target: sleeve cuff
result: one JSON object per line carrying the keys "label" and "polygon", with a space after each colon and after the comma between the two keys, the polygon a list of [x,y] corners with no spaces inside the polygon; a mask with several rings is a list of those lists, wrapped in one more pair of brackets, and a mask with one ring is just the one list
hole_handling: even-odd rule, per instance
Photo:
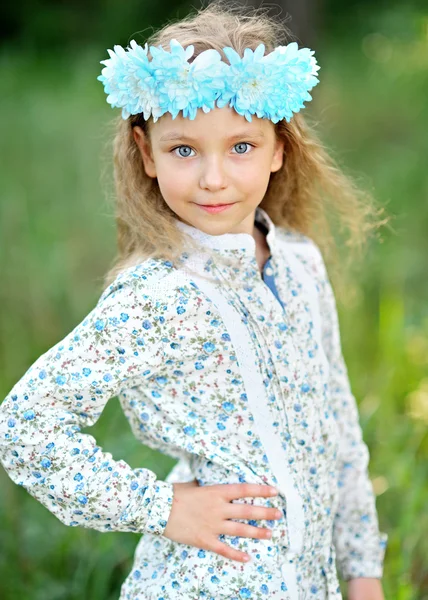
{"label": "sleeve cuff", "polygon": [[383,575],[383,567],[388,538],[386,533],[380,532],[377,544],[373,550],[373,556],[368,559],[362,559],[350,556],[347,560],[338,561],[338,567],[342,577],[346,581],[358,578],[374,578],[381,579]]}
{"label": "sleeve cuff", "polygon": [[154,484],[154,490],[155,492],[150,502],[147,507],[147,519],[146,519],[143,531],[154,534],[161,535],[163,534],[172,508],[174,491],[173,484],[167,481],[157,480]]}

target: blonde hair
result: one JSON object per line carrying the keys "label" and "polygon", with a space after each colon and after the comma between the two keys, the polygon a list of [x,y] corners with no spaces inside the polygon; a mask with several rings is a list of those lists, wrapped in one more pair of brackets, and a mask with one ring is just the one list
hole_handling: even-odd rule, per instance
{"label": "blonde hair", "polygon": [[[354,253],[348,259],[354,261],[355,252],[360,253],[369,235],[388,220],[379,218],[385,209],[376,207],[374,200],[369,193],[360,189],[351,178],[343,172],[326,150],[310,125],[299,111],[288,123],[284,120],[275,124],[276,135],[284,141],[284,161],[280,170],[271,174],[267,190],[260,205],[268,214],[276,226],[294,230],[311,238],[320,248],[326,261],[333,261],[336,268],[337,243],[331,229],[331,218],[338,217],[340,230],[346,229],[345,243]],[[105,287],[109,285],[121,271],[148,258],[160,258],[175,263],[181,253],[194,246],[192,239],[175,226],[176,216],[163,199],[156,179],[148,176],[145,172],[140,152],[133,136],[133,127],[139,125],[150,140],[148,123],[140,113],[123,120],[120,114],[114,121],[116,131],[113,144],[116,214],[118,253],[104,280]],[[203,50],[213,48],[220,52],[223,60],[228,62],[222,50],[226,46],[232,46],[242,57],[245,47],[255,49],[262,41],[268,53],[278,45],[294,41],[294,37],[284,23],[267,15],[265,9],[244,6],[221,0],[215,0],[211,4],[175,23],[170,23],[144,40],[150,45],[160,45],[169,49],[169,40],[175,37],[184,47],[193,43],[195,50],[191,61]]]}

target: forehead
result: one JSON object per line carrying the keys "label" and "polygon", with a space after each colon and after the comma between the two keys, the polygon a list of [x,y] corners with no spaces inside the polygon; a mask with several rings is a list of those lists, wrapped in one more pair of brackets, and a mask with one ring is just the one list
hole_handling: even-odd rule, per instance
{"label": "forehead", "polygon": [[220,108],[216,107],[205,114],[202,109],[198,109],[194,121],[184,117],[180,114],[173,120],[171,113],[166,113],[155,123],[151,122],[150,126],[152,137],[156,138],[158,142],[166,142],[184,138],[203,140],[221,139],[244,136],[264,139],[273,134],[274,126],[269,119],[261,119],[252,114],[252,122],[247,121],[245,117],[238,114],[230,105]]}

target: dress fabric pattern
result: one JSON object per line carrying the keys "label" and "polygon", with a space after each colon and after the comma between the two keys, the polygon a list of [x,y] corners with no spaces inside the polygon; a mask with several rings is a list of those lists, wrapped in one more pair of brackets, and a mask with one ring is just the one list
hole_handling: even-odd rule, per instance
{"label": "dress fabric pattern", "polygon": [[[0,407],[0,461],[11,479],[22,486],[66,525],[143,534],[136,548],[132,568],[121,588],[120,600],[231,600],[272,598],[279,600],[337,600],[342,598],[338,578],[381,577],[388,534],[379,531],[374,493],[368,474],[369,453],[362,437],[356,401],[352,393],[342,353],[334,294],[319,249],[309,237],[275,224],[260,206],[256,209],[256,223],[266,231],[270,255],[261,275],[257,264],[255,238],[245,233],[212,236],[178,220],[177,227],[200,243],[200,252],[183,252],[178,265],[152,258],[123,271],[101,295],[96,306],[64,339],[38,358],[15,385]],[[251,555],[251,560],[245,564],[193,546],[174,542],[163,535],[173,503],[173,483],[196,479],[200,486],[243,482],[273,485],[280,491],[276,497],[242,497],[233,502],[280,508],[284,516],[279,520],[240,521],[273,530],[271,540],[220,535],[220,540]],[[110,397],[117,396],[137,440],[179,460],[164,481],[148,468],[131,468],[124,460],[116,460],[81,429],[95,424]]]}

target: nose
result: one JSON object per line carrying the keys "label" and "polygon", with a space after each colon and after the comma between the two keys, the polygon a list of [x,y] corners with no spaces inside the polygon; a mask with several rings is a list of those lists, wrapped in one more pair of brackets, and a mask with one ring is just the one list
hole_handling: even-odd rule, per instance
{"label": "nose", "polygon": [[200,187],[212,191],[217,191],[227,186],[225,173],[222,158],[217,156],[210,156],[203,161],[202,166],[202,170],[200,178]]}

